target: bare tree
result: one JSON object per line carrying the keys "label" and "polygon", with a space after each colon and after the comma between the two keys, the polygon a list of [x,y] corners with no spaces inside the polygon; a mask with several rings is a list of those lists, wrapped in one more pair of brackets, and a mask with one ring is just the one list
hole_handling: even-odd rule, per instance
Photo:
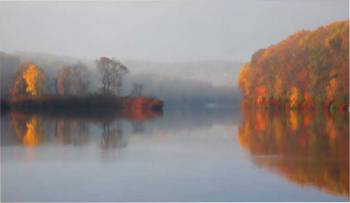
{"label": "bare tree", "polygon": [[121,63],[121,62],[114,59],[110,59],[106,57],[101,57],[100,59],[96,61],[97,67],[99,70],[101,74],[101,81],[102,85],[101,89],[102,93],[107,94],[112,94],[116,92],[117,92],[118,96],[122,94],[123,79],[124,77],[128,72],[128,70],[126,66]]}

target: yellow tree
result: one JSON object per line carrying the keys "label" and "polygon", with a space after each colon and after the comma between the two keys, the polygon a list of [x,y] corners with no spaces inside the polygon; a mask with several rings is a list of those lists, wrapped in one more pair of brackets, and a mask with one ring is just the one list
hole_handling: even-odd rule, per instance
{"label": "yellow tree", "polygon": [[43,70],[39,68],[34,64],[33,63],[29,63],[26,70],[23,73],[22,77],[25,82],[26,86],[26,92],[30,95],[34,97],[41,96],[43,92],[44,88],[44,81],[45,79]]}
{"label": "yellow tree", "polygon": [[28,95],[33,97],[37,97],[42,95],[44,92],[45,78],[44,71],[40,68],[38,68],[35,64],[31,63],[23,63],[25,64],[20,64],[19,68],[16,74],[15,82],[14,86],[11,91],[11,95],[13,96]]}

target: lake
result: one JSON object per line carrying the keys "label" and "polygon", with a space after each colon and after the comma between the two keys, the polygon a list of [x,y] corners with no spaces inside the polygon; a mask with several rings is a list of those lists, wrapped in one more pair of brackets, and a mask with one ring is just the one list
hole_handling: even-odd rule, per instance
{"label": "lake", "polygon": [[166,108],[162,115],[150,118],[134,119],[24,114],[11,112],[1,117],[1,201],[167,201],[349,201],[349,125],[348,115],[334,115],[306,112],[276,112],[254,111],[213,107],[211,108]]}

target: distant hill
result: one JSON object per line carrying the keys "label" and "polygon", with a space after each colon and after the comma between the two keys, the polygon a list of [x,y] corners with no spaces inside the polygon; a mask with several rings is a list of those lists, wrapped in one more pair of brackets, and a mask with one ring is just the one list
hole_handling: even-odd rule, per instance
{"label": "distant hill", "polygon": [[290,108],[315,108],[323,107],[329,110],[334,110],[339,108],[345,110],[349,102],[349,20],[337,22],[319,28],[313,31],[307,31],[303,30],[292,35],[275,45],[260,50],[253,54],[251,61],[244,65],[241,70],[239,76],[239,85],[245,98],[244,101],[246,105],[256,105],[279,106]]}
{"label": "distant hill", "polygon": [[240,68],[244,63],[238,62],[217,60],[203,61],[179,62],[155,62],[147,61],[125,60],[124,63],[129,67],[136,73],[151,73],[157,76],[168,78],[179,78],[188,80],[199,81],[203,82],[210,83],[217,86],[236,86],[237,82],[235,81],[237,77]]}

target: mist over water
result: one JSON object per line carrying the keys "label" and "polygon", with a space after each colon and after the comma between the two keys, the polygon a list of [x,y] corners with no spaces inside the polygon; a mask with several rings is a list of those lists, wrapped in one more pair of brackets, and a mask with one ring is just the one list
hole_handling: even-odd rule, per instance
{"label": "mist over water", "polygon": [[345,201],[348,197],[348,152],[349,144],[347,119],[334,118],[329,116],[318,118],[297,113],[288,116],[270,115],[263,112],[241,112],[236,109],[213,109],[183,110],[166,108],[162,116],[142,121],[119,118],[110,119],[95,117],[91,118],[32,114],[8,114],[1,119],[2,197],[4,201],[238,201],[242,200],[257,201],[291,200],[316,201]]}

